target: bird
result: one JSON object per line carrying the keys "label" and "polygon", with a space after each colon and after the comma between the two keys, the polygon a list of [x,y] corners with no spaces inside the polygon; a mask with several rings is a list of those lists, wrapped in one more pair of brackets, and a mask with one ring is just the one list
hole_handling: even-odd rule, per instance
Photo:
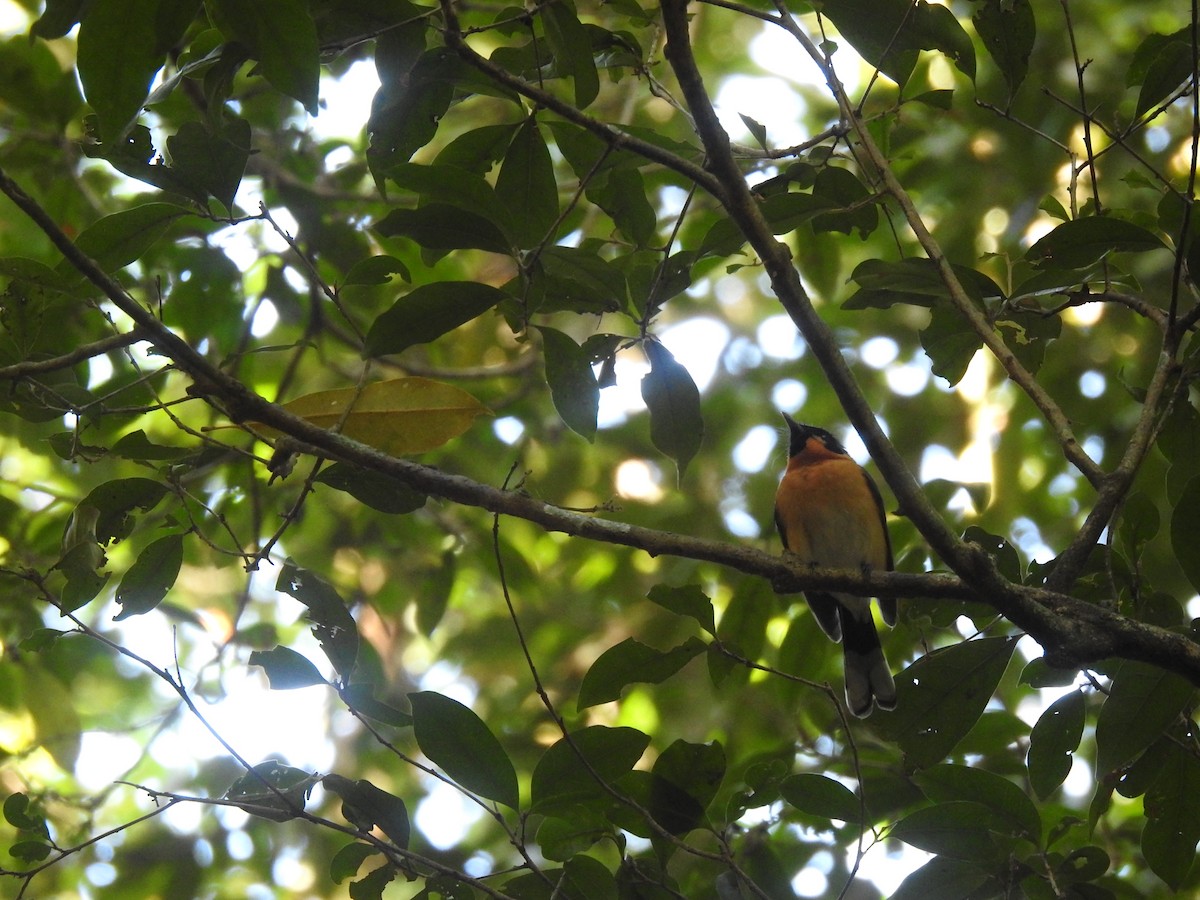
{"label": "bird", "polygon": [[[783,413],[789,432],[789,459],[777,491],[773,517],[786,554],[792,554],[810,566],[867,571],[893,570],[893,558],[882,498],[876,484],[830,432],[818,427],[799,423]],[[830,639],[843,644],[846,703],[851,712],[858,718],[867,717],[875,706],[887,710],[896,708],[896,687],[875,627],[870,598],[843,593],[806,591],[806,601],[823,631]],[[890,626],[896,623],[896,599],[880,598],[879,603],[883,620]]]}

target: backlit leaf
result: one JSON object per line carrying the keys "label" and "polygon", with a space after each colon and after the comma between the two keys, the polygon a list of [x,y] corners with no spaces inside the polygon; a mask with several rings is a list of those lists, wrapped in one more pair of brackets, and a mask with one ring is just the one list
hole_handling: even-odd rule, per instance
{"label": "backlit leaf", "polygon": [[570,807],[589,798],[604,795],[604,783],[612,784],[631,770],[641,758],[651,739],[645,733],[629,727],[610,727],[595,725],[572,732],[568,738],[562,738],[546,750],[534,769],[531,784],[532,811],[546,813]]}
{"label": "backlit leaf", "polygon": [[[170,203],[148,203],[106,216],[85,229],[75,241],[77,248],[95,261],[104,269],[112,271],[122,268],[139,259],[166,231],[172,222],[188,214],[187,210]],[[65,261],[57,267],[59,271],[65,271],[69,265]]]}
{"label": "backlit leaf", "polygon": [[1142,833],[1141,848],[1150,867],[1173,891],[1179,890],[1195,864],[1197,843],[1200,839],[1200,761],[1186,748],[1170,743],[1157,778],[1145,796],[1144,805],[1147,820]]}
{"label": "backlit leaf", "polygon": [[581,709],[618,699],[626,686],[635,683],[659,683],[671,677],[690,661],[707,650],[707,645],[695,636],[668,651],[659,651],[630,637],[605,651],[592,665],[585,676],[580,687],[578,704]]}
{"label": "backlit leaf", "polygon": [[[496,194],[511,212],[510,226],[522,248],[533,248],[544,242],[553,242],[555,236],[550,232],[559,215],[558,190],[550,154],[535,117],[530,115],[516,133],[500,168],[495,187]],[[559,0],[553,7],[561,7],[563,0]]]}
{"label": "backlit leaf", "polygon": [[857,824],[862,818],[862,807],[860,799],[850,789],[840,782],[821,774],[813,773],[802,773],[787,777],[780,785],[781,795],[788,804],[803,812],[826,819],[834,819]]}
{"label": "backlit leaf", "polygon": [[988,808],[992,818],[989,827],[994,831],[1022,838],[1040,847],[1042,836],[1042,824],[1038,809],[1022,788],[1010,780],[986,770],[963,765],[940,764],[926,769],[913,776],[916,783],[930,800],[940,803],[969,799]]}
{"label": "backlit leaf", "polygon": [[[1200,590],[1200,554],[1195,553],[1195,548],[1200,546],[1200,476],[1193,476],[1186,484],[1175,503],[1170,522],[1171,543],[1175,556],[1189,581],[1194,589]],[[1190,452],[1195,453],[1194,445]]]}
{"label": "backlit leaf", "polygon": [[434,692],[424,691],[409,694],[414,720],[414,734],[421,751],[451,778],[466,789],[515,809],[519,801],[517,776],[512,763],[493,733],[471,709],[453,699]]}
{"label": "backlit leaf", "polygon": [[1027,759],[1030,783],[1040,799],[1045,799],[1065,780],[1072,767],[1075,753],[1078,748],[1085,722],[1085,706],[1082,691],[1072,691],[1051,704],[1041,715],[1031,731]]}
{"label": "backlit leaf", "polygon": [[580,346],[568,336],[555,329],[543,326],[538,329],[542,335],[547,380],[555,408],[566,425],[590,442],[595,438],[599,400],[599,386],[589,358]]}
{"label": "backlit leaf", "polygon": [[[283,405],[286,410],[320,427],[331,428],[341,423],[341,434],[396,456],[420,454],[439,447],[465,432],[477,416],[490,412],[469,394],[454,386],[418,377],[409,377],[370,384],[360,391],[354,388],[336,389],[302,396]],[[259,429],[269,435],[275,433],[273,429],[258,424]]]}
{"label": "backlit leaf", "polygon": [[972,20],[985,48],[999,69],[1007,84],[1010,96],[1016,92],[1026,77],[1029,59],[1033,49],[1036,33],[1036,24],[1031,3],[1027,0],[986,0],[974,13]]}
{"label": "backlit leaf", "polygon": [[348,682],[357,660],[359,640],[357,626],[344,601],[330,585],[311,572],[300,569],[289,562],[282,567],[275,589],[288,594],[305,605],[308,611],[307,618],[311,623],[313,635],[317,638],[323,650],[344,682]]}
{"label": "backlit leaf", "polygon": [[991,835],[997,821],[987,806],[971,801],[949,801],[918,810],[897,822],[889,832],[889,836],[930,853],[959,860],[989,860],[999,855],[999,849]]}
{"label": "backlit leaf", "polygon": [[706,631],[715,637],[717,633],[712,602],[698,585],[683,585],[675,587],[659,583],[650,589],[647,598],[656,604],[677,614],[692,617]]}
{"label": "backlit leaf", "polygon": [[317,115],[320,66],[317,32],[307,4],[301,0],[274,0],[268,3],[246,3],[241,0],[213,0],[219,25],[228,30],[229,36],[243,44],[258,61],[261,75],[279,91],[299,101],[311,115]]}
{"label": "backlit leaf", "polygon": [[236,779],[226,792],[224,798],[235,803],[250,814],[276,821],[286,821],[302,811],[313,788],[319,779],[316,775],[281,763],[275,759],[253,766],[250,771]]}
{"label": "backlit leaf", "polygon": [[326,683],[317,668],[305,657],[288,647],[277,646],[269,650],[256,650],[251,653],[248,660],[250,665],[263,667],[272,690],[284,690],[301,688]]}
{"label": "backlit leaf", "polygon": [[321,470],[315,481],[349,494],[367,506],[382,512],[392,514],[403,514],[414,511],[425,505],[427,496],[394,479],[370,470],[357,467],[347,463],[336,463]]}
{"label": "backlit leaf", "polygon": [[1112,252],[1143,252],[1165,248],[1162,240],[1151,232],[1135,224],[1109,216],[1091,216],[1064,222],[1033,244],[1025,254],[1026,259],[1038,266],[1077,269],[1086,268]]}
{"label": "backlit leaf", "polygon": [[342,814],[354,826],[367,833],[377,826],[395,846],[407,849],[410,836],[410,824],[407,809],[403,801],[366,780],[352,780],[336,774],[324,776],[322,783],[325,788],[342,799]]}
{"label": "backlit leaf", "polygon": [[[151,81],[163,63],[169,45],[160,46],[155,24],[160,4],[159,0],[99,0],[90,4],[80,24],[78,39],[78,69],[85,96],[99,118],[101,139],[106,145],[116,144],[138,115],[148,94]],[[121,53],[112,53],[113,46],[121,47]]]}
{"label": "backlit leaf", "polygon": [[146,547],[126,573],[116,591],[115,599],[122,607],[120,613],[113,618],[118,621],[151,611],[160,603],[177,579],[183,560],[183,534],[172,534],[158,539]]}
{"label": "backlit leaf", "polygon": [[1095,733],[1097,752],[1096,766],[1099,776],[1112,773],[1128,764],[1159,738],[1192,698],[1195,689],[1187,680],[1148,663],[1124,660],[1114,674],[1109,693],[1099,713]]}
{"label": "backlit leaf", "polygon": [[650,414],[650,436],[655,447],[676,462],[679,478],[682,479],[688,463],[698,451],[704,432],[699,391],[687,370],[677,362],[667,349],[659,342],[651,339],[642,344],[651,365],[651,371],[641,379],[641,393]]}

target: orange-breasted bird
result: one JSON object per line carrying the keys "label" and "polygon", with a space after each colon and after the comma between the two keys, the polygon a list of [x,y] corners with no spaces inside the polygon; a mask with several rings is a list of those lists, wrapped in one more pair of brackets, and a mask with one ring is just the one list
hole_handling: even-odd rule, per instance
{"label": "orange-breasted bird", "polygon": [[[785,550],[812,566],[866,571],[894,569],[883,503],[879,490],[867,472],[850,457],[840,442],[824,429],[798,423],[784,413],[789,431],[789,460],[777,492],[774,517]],[[876,631],[869,598],[839,593],[807,591],[805,599],[823,631],[834,641],[843,643],[846,700],[852,713],[860,718],[870,714],[873,704],[885,709],[895,708],[896,687]],[[887,625],[896,623],[896,599],[879,599],[882,616]]]}

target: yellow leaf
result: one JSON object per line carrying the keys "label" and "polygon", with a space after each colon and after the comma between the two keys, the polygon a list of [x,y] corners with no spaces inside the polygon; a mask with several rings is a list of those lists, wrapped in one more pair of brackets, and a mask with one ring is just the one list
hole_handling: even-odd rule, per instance
{"label": "yellow leaf", "polygon": [[[319,427],[332,428],[341,423],[340,433],[384,452],[397,456],[420,454],[439,447],[465,432],[478,415],[490,415],[491,411],[470,394],[451,385],[419,377],[407,377],[367,385],[361,390],[350,388],[321,391],[299,397],[283,405],[285,410]],[[274,429],[254,422],[257,429],[269,435],[280,434]]]}

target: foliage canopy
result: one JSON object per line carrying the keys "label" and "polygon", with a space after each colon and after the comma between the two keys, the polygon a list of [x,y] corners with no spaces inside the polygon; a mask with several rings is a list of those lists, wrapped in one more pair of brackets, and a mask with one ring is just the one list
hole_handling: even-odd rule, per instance
{"label": "foliage canopy", "polygon": [[[1194,892],[1200,817],[1200,744],[1192,718],[1200,659],[1189,609],[1200,585],[1199,224],[1195,219],[1197,25],[1170,3],[852,0],[539,2],[525,7],[400,0],[21,0],[32,27],[0,43],[0,751],[2,882],[23,896],[751,898],[810,896],[1113,898]],[[878,470],[889,504],[897,573],[813,571],[782,558],[768,524],[781,457],[778,409],[835,431]],[[900,621],[883,639],[897,673],[898,709],[853,721],[842,707],[838,658],[799,598],[813,586],[902,599]],[[378,78],[368,116],[341,136],[325,126],[366,70]]]}

